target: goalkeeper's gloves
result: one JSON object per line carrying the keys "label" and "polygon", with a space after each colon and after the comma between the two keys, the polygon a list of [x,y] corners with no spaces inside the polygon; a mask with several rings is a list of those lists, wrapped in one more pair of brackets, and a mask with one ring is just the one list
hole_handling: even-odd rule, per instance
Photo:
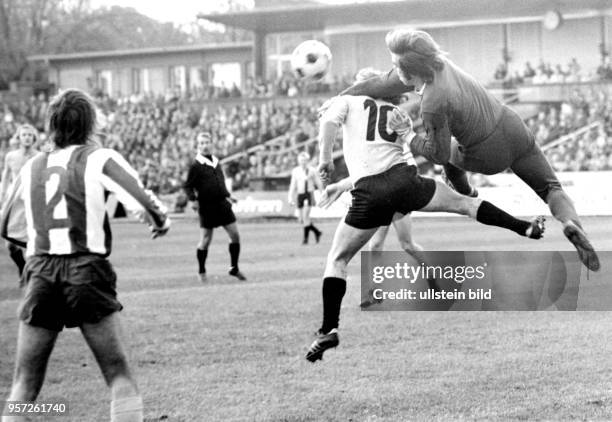
{"label": "goalkeeper's gloves", "polygon": [[411,118],[404,112],[400,108],[395,107],[392,112],[389,121],[389,128],[398,134],[399,136],[404,137],[410,133],[413,129],[413,124]]}

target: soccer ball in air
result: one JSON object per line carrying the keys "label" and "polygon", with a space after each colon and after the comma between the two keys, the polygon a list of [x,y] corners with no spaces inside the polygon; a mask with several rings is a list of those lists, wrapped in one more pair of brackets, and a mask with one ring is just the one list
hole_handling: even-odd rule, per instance
{"label": "soccer ball in air", "polygon": [[291,66],[296,76],[301,79],[316,80],[323,78],[330,68],[332,56],[330,49],[326,45],[319,41],[315,40],[309,40],[303,42],[296,47],[291,56]]}

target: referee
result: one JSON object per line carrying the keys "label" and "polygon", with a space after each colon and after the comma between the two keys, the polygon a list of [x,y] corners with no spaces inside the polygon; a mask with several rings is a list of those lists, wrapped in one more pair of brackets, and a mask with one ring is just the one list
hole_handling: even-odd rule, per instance
{"label": "referee", "polygon": [[212,154],[212,142],[210,132],[199,132],[196,139],[198,152],[193,163],[190,168],[184,188],[190,201],[194,201],[193,207],[198,211],[201,230],[201,234],[196,253],[199,269],[199,279],[204,283],[207,279],[205,265],[209,246],[211,242],[214,228],[222,226],[228,234],[230,239],[229,250],[231,260],[230,275],[242,280],[247,279],[240,271],[238,265],[240,250],[240,240],[235,217],[231,205],[234,200],[230,195],[225,185],[225,178],[217,157]]}

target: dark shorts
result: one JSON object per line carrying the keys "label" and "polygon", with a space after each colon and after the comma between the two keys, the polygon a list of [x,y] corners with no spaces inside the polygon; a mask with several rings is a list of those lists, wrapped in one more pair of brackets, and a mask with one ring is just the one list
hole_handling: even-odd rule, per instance
{"label": "dark shorts", "polygon": [[76,327],[86,323],[97,323],[105,317],[123,308],[116,297],[116,275],[109,261],[103,257],[95,255],[65,256],[44,255],[29,257],[23,272],[23,280],[26,284],[25,293],[19,312],[19,318],[27,324],[59,332],[65,327]]}
{"label": "dark shorts", "polygon": [[352,203],[345,219],[346,224],[359,229],[370,229],[388,225],[391,223],[395,213],[406,214],[424,207],[431,201],[436,189],[435,183],[432,179],[424,178],[417,174],[416,166],[409,166],[404,163],[399,164],[380,174],[365,177],[360,179],[356,182],[355,187],[351,192],[352,196]]}
{"label": "dark shorts", "polygon": [[[306,192],[308,193],[298,194],[297,197],[297,208],[300,209],[304,207],[306,205],[311,206],[311,207],[315,205],[314,198],[314,196],[312,192]],[[308,204],[304,204],[307,202],[308,200]]]}
{"label": "dark shorts", "polygon": [[227,200],[222,200],[205,204],[200,204],[199,211],[200,227],[202,228],[211,229],[231,224],[237,221],[233,212],[231,203]]}
{"label": "dark shorts", "polygon": [[481,142],[468,147],[464,147],[453,140],[451,144],[451,153],[450,162],[458,167],[468,171],[489,175],[499,173],[509,168],[526,183],[545,201],[549,191],[562,188],[552,168],[537,144],[533,135],[518,115],[512,110],[504,106],[502,115],[494,131]]}

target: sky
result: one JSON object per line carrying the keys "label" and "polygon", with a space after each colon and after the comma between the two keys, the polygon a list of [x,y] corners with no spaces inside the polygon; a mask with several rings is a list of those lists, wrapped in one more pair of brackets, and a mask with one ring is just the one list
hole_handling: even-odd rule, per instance
{"label": "sky", "polygon": [[[183,24],[193,22],[197,13],[208,13],[220,11],[225,11],[227,0],[90,0],[93,7],[118,5],[124,7],[132,7],[141,13],[162,22],[172,22],[178,24]],[[345,3],[354,2],[354,0],[318,0],[324,3]],[[253,4],[253,0],[234,0],[234,2],[244,4],[251,8]]]}

